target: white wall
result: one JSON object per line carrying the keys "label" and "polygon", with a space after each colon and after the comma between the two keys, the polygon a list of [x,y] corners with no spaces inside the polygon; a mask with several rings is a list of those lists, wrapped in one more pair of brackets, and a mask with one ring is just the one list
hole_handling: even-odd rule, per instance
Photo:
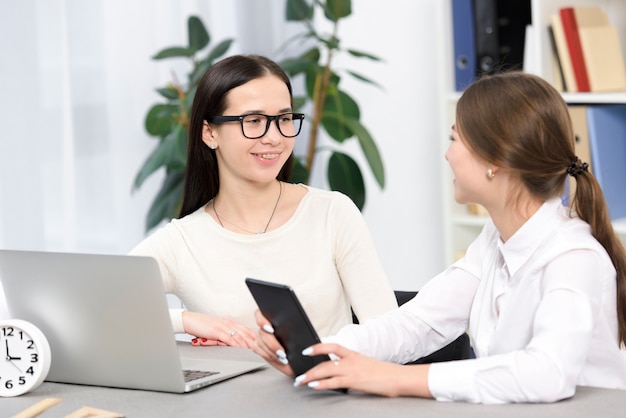
{"label": "white wall", "polygon": [[[130,194],[134,175],[155,144],[143,129],[143,120],[150,105],[159,99],[153,89],[171,79],[171,69],[184,72],[181,63],[151,61],[150,57],[163,47],[186,44],[186,19],[189,14],[200,14],[210,31],[214,43],[231,36],[237,39],[230,53],[259,53],[275,57],[285,38],[301,29],[284,23],[283,0],[88,0],[23,0],[19,2],[0,2],[0,121],[3,131],[0,138],[0,247],[9,248],[125,253],[143,238],[145,215],[161,179],[152,177],[140,191]],[[424,282],[444,267],[440,186],[443,160],[439,128],[436,8],[439,0],[353,0],[353,15],[341,25],[339,36],[345,46],[379,55],[384,63],[338,57],[337,64],[357,71],[383,85],[383,91],[346,78],[343,88],[354,96],[362,109],[362,121],[378,143],[386,169],[386,188],[381,191],[367,171],[368,195],[364,214],[374,237],[383,263],[396,289],[419,289]]]}
{"label": "white wall", "polygon": [[353,16],[340,29],[345,45],[370,52],[384,59],[384,63],[365,65],[357,69],[384,86],[384,92],[370,87],[358,87],[346,89],[355,93],[362,110],[362,121],[370,131],[380,148],[386,168],[386,187],[381,192],[369,175],[367,202],[364,214],[373,234],[383,263],[396,289],[417,290],[426,281],[444,268],[442,233],[441,186],[441,164],[445,163],[442,153],[438,119],[438,87],[440,70],[437,65],[437,52],[436,3],[442,0],[392,0],[385,2],[373,2],[353,0]]}

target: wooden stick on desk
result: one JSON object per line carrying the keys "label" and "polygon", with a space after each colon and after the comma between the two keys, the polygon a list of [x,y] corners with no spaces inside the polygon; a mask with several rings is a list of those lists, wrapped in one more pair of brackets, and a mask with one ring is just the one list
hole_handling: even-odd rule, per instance
{"label": "wooden stick on desk", "polygon": [[61,398],[45,398],[15,415],[11,418],[31,418],[35,417],[58,403],[61,402]]}
{"label": "wooden stick on desk", "polygon": [[124,415],[114,412],[85,406],[69,414],[64,418],[123,418]]}

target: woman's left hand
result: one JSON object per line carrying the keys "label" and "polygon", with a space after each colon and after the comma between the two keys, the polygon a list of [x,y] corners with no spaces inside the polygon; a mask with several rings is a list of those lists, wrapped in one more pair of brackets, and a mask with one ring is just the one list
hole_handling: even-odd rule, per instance
{"label": "woman's left hand", "polygon": [[389,397],[407,396],[432,397],[428,388],[427,380],[429,365],[402,365],[380,361],[349,350],[337,344],[317,344],[304,351],[312,356],[324,354],[328,355],[333,354],[332,358],[339,357],[339,360],[324,362],[312,368],[302,375],[296,378],[296,385],[302,386],[306,385],[317,390],[342,389],[351,389]]}

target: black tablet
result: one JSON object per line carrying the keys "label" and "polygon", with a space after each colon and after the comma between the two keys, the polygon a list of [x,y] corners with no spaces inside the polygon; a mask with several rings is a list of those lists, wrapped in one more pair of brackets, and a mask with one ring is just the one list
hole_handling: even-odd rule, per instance
{"label": "black tablet", "polygon": [[301,375],[314,366],[329,359],[327,355],[313,356],[302,356],[302,350],[321,341],[292,288],[285,285],[249,278],[245,281],[261,312],[268,320],[274,329],[274,335],[285,350],[289,363],[296,376]]}

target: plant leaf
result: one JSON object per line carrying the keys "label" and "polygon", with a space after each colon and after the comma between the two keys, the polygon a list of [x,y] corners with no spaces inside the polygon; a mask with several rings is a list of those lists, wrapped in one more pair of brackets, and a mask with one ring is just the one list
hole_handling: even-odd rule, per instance
{"label": "plant leaf", "polygon": [[179,171],[169,173],[165,179],[159,192],[153,201],[146,218],[146,232],[157,226],[163,220],[169,220],[177,216],[182,205],[182,201],[184,181],[184,173]]}
{"label": "plant leaf", "polygon": [[181,125],[176,125],[172,133],[164,138],[152,152],[141,168],[135,178],[134,185],[134,189],[138,189],[148,177],[162,167],[166,168],[169,171],[173,170],[184,171],[187,157],[187,147],[188,139],[187,130]]}
{"label": "plant leaf", "polygon": [[360,111],[356,102],[346,93],[339,90],[329,92],[323,111],[322,120],[322,124],[327,133],[338,142],[342,142],[354,135],[349,125],[345,124],[348,118],[360,119]]}
{"label": "plant leaf", "polygon": [[153,136],[157,136],[161,137],[167,135],[172,129],[172,125],[176,123],[176,114],[178,110],[178,106],[171,104],[156,104],[151,108],[146,116],[145,123],[145,127],[148,133]]}
{"label": "plant leaf", "polygon": [[308,20],[312,19],[314,9],[304,0],[287,0],[286,11],[286,21],[299,21]]}
{"label": "plant leaf", "polygon": [[204,25],[200,19],[196,16],[190,16],[188,20],[188,31],[189,49],[191,50],[198,51],[203,49],[209,44],[210,40],[210,36]]}
{"label": "plant leaf", "polygon": [[383,60],[376,56],[369,53],[364,52],[352,49],[347,49],[347,52],[352,55],[356,57],[363,58],[368,58],[374,61],[381,61]]}
{"label": "plant leaf", "polygon": [[294,96],[292,102],[293,100],[293,109],[297,111],[301,109],[306,103],[307,102],[307,98],[302,96]]}
{"label": "plant leaf", "polygon": [[381,89],[383,89],[383,88],[380,84],[365,77],[357,73],[347,70],[346,71],[347,73],[359,80],[366,83],[371,84]]}
{"label": "plant leaf", "polygon": [[352,13],[351,6],[351,0],[327,0],[326,4],[324,9],[326,17],[333,22],[336,22],[340,19],[348,16]]}
{"label": "plant leaf", "polygon": [[334,151],[329,159],[327,177],[331,189],[342,192],[351,198],[357,207],[362,210],[364,206],[366,197],[365,186],[361,172],[357,163],[349,156],[343,153]]}
{"label": "plant leaf", "polygon": [[168,85],[168,87],[162,88],[160,88],[156,90],[160,95],[169,100],[177,100],[178,98],[178,92],[172,85]]}
{"label": "plant leaf", "polygon": [[293,58],[282,61],[280,65],[286,73],[287,73],[292,77],[300,73],[305,72],[318,66],[316,62],[307,57],[303,58]]}
{"label": "plant leaf", "polygon": [[299,158],[294,158],[292,172],[289,179],[291,183],[297,184],[301,183],[306,184],[308,183],[309,173],[305,166]]}
{"label": "plant leaf", "polygon": [[166,58],[181,57],[188,58],[193,56],[196,51],[192,49],[185,47],[170,47],[162,50],[152,57],[152,59],[157,60]]}
{"label": "plant leaf", "polygon": [[164,161],[163,152],[166,147],[164,147],[161,142],[152,152],[143,164],[140,170],[135,177],[133,190],[140,188],[144,181],[151,175],[164,165]]}
{"label": "plant leaf", "polygon": [[221,57],[226,54],[226,53],[234,41],[233,39],[227,39],[222,41],[217,45],[211,49],[211,51],[207,57],[206,61],[212,64],[216,59]]}
{"label": "plant leaf", "polygon": [[351,132],[357,137],[364,154],[369,164],[371,170],[377,182],[382,189],[385,185],[385,179],[384,166],[378,149],[372,137],[365,127],[361,124],[359,120],[352,118],[348,118],[345,122],[350,128]]}

